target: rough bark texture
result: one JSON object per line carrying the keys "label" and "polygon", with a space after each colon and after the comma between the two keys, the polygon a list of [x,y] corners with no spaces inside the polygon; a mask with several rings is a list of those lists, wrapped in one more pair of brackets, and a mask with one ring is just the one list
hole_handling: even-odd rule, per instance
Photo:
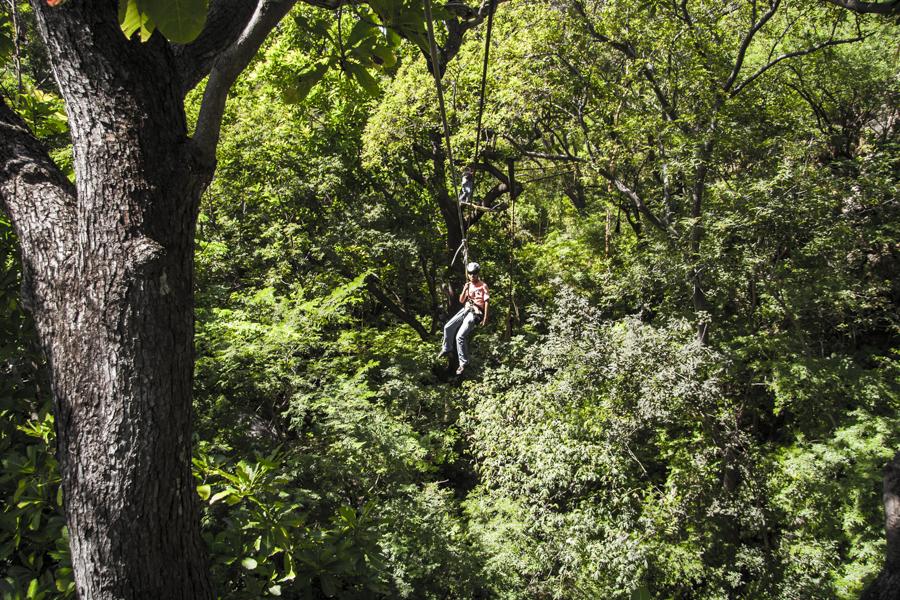
{"label": "rough bark texture", "polygon": [[59,459],[75,577],[80,599],[199,599],[212,597],[190,466],[193,311],[192,300],[192,246],[199,196],[211,177],[212,165],[199,165],[187,134],[182,97],[170,47],[158,36],[146,44],[126,40],[119,29],[114,0],[72,0],[56,10],[34,1],[39,27],[51,56],[54,73],[67,105],[74,148],[77,191],[65,180],[5,105],[0,111],[4,136],[0,146],[0,197],[19,234],[26,274],[25,291],[50,363],[57,419]]}
{"label": "rough bark texture", "polygon": [[[190,466],[193,311],[193,242],[199,198],[212,176],[215,147],[228,88],[270,31],[293,4],[293,0],[256,1],[212,0],[207,30],[192,44],[173,48],[157,33],[147,43],[125,40],[117,21],[117,0],[71,0],[57,7],[31,0],[69,115],[77,186],[72,186],[13,112],[0,101],[0,201],[13,222],[22,248],[25,299],[35,318],[40,340],[49,360],[56,408],[59,460],[75,578],[80,599],[199,599],[212,598]],[[187,135],[183,95],[209,72],[210,76],[193,141]],[[458,216],[445,209],[456,204],[446,191],[442,151],[438,144],[440,195],[454,251],[460,241]],[[484,19],[484,3],[479,11],[464,11],[448,24],[455,39]],[[311,4],[335,8],[344,0],[305,0]]]}

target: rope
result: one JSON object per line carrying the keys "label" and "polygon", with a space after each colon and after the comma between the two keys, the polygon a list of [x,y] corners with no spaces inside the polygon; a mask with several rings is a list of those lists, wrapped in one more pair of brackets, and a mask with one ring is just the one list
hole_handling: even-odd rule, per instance
{"label": "rope", "polygon": [[[439,106],[447,149],[447,153],[451,171],[451,177],[457,199],[457,212],[460,228],[462,243],[460,247],[463,251],[464,262],[468,263],[468,253],[465,226],[461,207],[459,203],[459,194],[456,182],[456,169],[453,157],[448,123],[447,119],[439,69],[438,53],[434,35],[431,0],[425,0],[424,5],[429,42],[433,76],[436,84]],[[453,261],[459,253],[459,248],[454,256]]]}
{"label": "rope", "polygon": [[482,127],[482,120],[485,101],[486,80],[488,68],[491,36],[493,19],[496,6],[496,0],[490,0],[486,36],[482,75],[481,79],[479,109],[478,111],[476,135],[476,145],[473,159],[473,163],[478,160]]}

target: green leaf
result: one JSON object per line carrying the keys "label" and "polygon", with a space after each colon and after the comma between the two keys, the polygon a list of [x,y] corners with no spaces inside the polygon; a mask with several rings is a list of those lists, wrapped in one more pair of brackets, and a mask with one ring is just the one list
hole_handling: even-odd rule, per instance
{"label": "green leaf", "polygon": [[246,557],[241,561],[241,565],[248,570],[254,570],[258,565],[257,561],[251,557]]}
{"label": "green leaf", "polygon": [[365,67],[357,63],[348,61],[344,64],[347,70],[366,92],[374,96],[379,94],[380,89],[376,80],[368,71]]}
{"label": "green leaf", "polygon": [[20,479],[18,482],[17,487],[13,495],[12,503],[17,503],[23,495],[27,489],[27,485],[28,483],[27,479]]}
{"label": "green leaf", "polygon": [[281,596],[281,586],[276,584],[273,584],[268,590],[269,594],[273,595],[274,596]]}
{"label": "green leaf", "polygon": [[197,487],[197,492],[201,499],[205,501],[209,499],[211,492],[211,485],[201,485]]}
{"label": "green leaf", "polygon": [[153,20],[147,13],[140,0],[119,0],[118,17],[120,27],[127,38],[131,38],[136,32],[140,31],[140,38],[142,42],[148,41],[156,26]]}
{"label": "green leaf", "polygon": [[39,580],[36,578],[30,581],[27,592],[26,598],[29,600],[35,600],[38,598],[39,588]]}
{"label": "green leaf", "polygon": [[347,48],[351,48],[365,38],[372,34],[375,29],[368,23],[364,21],[357,21],[354,25],[348,38],[345,45]]}
{"label": "green leaf", "polygon": [[210,498],[209,503],[213,504],[218,501],[231,495],[235,490],[229,487],[224,490],[217,493]]}
{"label": "green leaf", "polygon": [[320,577],[322,592],[328,597],[333,597],[336,595],[338,587],[335,579],[326,573],[322,573]]}
{"label": "green leaf", "polygon": [[207,5],[207,0],[139,0],[142,7],[155,23],[158,30],[170,41],[181,44],[185,44],[192,41],[199,35],[206,23]]}
{"label": "green leaf", "polygon": [[651,596],[650,593],[645,585],[643,585],[637,588],[632,592],[630,600],[651,600]]}

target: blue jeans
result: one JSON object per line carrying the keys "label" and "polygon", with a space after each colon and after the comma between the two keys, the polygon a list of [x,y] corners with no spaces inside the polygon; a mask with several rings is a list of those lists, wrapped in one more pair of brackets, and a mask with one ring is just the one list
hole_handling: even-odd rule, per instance
{"label": "blue jeans", "polygon": [[444,326],[444,330],[442,351],[448,354],[451,350],[451,340],[455,339],[458,358],[460,365],[464,365],[468,363],[469,359],[468,354],[468,339],[475,327],[482,317],[469,307],[463,307],[460,311],[449,320]]}

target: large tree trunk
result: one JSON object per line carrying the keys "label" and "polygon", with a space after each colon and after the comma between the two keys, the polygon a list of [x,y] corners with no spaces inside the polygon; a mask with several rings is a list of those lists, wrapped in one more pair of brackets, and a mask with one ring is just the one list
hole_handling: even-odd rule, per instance
{"label": "large tree trunk", "polygon": [[[198,503],[191,471],[191,396],[193,361],[193,240],[199,196],[211,177],[212,165],[199,165],[187,134],[179,81],[174,77],[169,46],[158,38],[147,44],[126,41],[118,27],[115,1],[73,0],[58,10],[34,2],[41,32],[50,50],[54,73],[67,105],[74,147],[77,193],[67,186],[40,150],[27,143],[27,133],[4,106],[0,115],[4,135],[0,143],[0,194],[19,234],[26,274],[24,291],[34,315],[42,345],[49,358],[57,418],[58,452],[76,583],[80,599],[199,599],[212,597],[203,543],[199,534]],[[39,165],[46,177],[35,177],[33,165]]]}

